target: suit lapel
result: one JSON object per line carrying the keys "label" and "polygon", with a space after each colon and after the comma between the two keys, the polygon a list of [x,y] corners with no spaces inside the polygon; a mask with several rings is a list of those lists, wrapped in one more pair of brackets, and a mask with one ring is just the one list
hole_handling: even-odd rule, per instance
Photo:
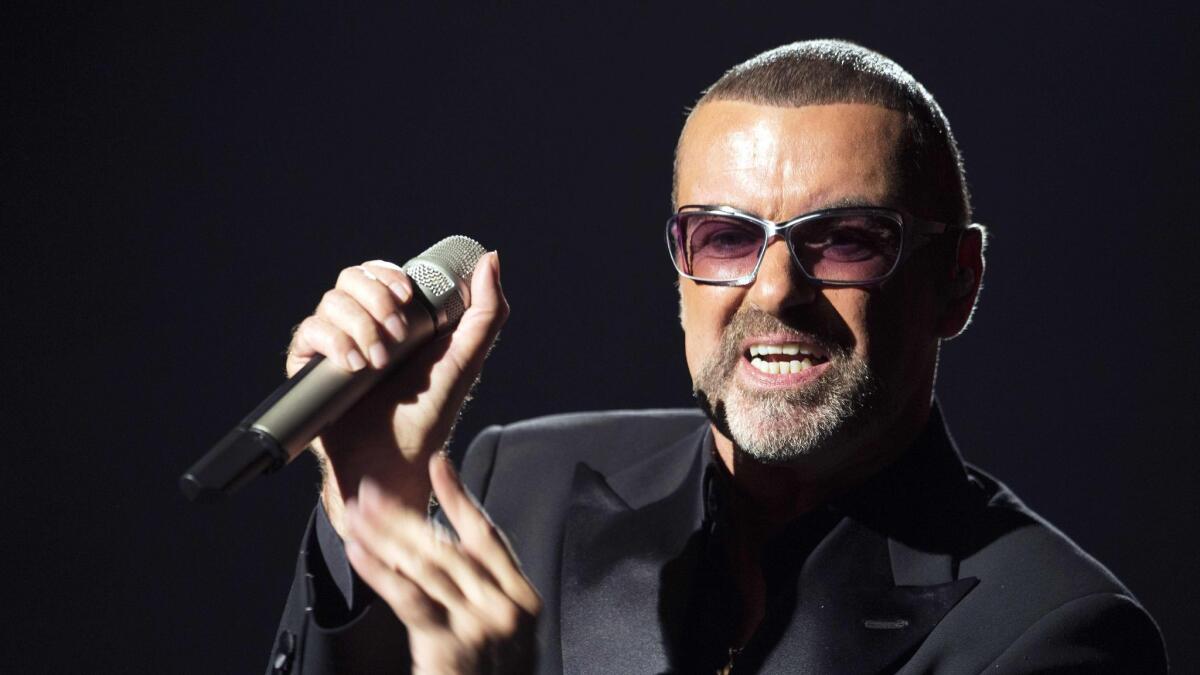
{"label": "suit lapel", "polygon": [[[738,658],[737,669],[744,672],[887,672],[897,668],[977,582],[976,578],[954,579],[955,542],[961,540],[956,511],[964,507],[965,472],[936,409],[925,434],[902,460],[860,488],[827,507],[832,527],[813,549],[776,572],[767,618]],[[620,472],[607,477],[583,464],[577,466],[563,540],[561,585],[561,641],[564,672],[670,672],[681,660],[669,647],[682,642],[669,633],[680,625],[691,577],[701,553],[696,543],[703,518],[703,478],[711,439],[705,426],[677,443]]]}
{"label": "suit lapel", "polygon": [[843,517],[806,559],[799,574],[790,584],[781,584],[769,600],[768,616],[738,660],[736,671],[772,673],[799,672],[879,673],[893,671],[913,652],[942,618],[977,582],[974,578],[917,585],[896,585],[891,581],[889,540],[849,517]]}
{"label": "suit lapel", "polygon": [[669,652],[669,637],[665,631],[678,624],[662,617],[677,617],[682,610],[697,552],[690,544],[703,519],[702,490],[707,432],[706,425],[677,443],[631,467],[608,478],[581,463],[575,472],[572,503],[567,514],[563,544],[561,637],[564,673],[607,672],[656,673],[670,670],[674,658]]}

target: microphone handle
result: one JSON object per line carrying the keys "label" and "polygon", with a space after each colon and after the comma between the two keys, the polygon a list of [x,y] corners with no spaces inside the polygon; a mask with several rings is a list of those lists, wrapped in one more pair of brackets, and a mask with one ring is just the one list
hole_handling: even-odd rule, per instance
{"label": "microphone handle", "polygon": [[191,501],[210,502],[233,492],[258,475],[279,469],[300,454],[327,425],[337,419],[379,381],[420,347],[432,340],[437,332],[432,308],[422,293],[416,292],[412,301],[404,306],[402,311],[408,325],[405,341],[391,344],[387,369],[379,370],[369,367],[356,372],[346,371],[321,355],[316,355],[298,372],[277,389],[180,477],[180,488]]}

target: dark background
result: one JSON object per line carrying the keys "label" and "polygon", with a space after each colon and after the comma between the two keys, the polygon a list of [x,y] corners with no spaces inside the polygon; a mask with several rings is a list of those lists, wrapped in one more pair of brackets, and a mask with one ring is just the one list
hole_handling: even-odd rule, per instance
{"label": "dark background", "polygon": [[562,411],[690,404],[670,266],[660,236],[669,205],[671,153],[687,105],[727,67],[776,44],[809,37],[845,36],[893,56],[936,94],[964,150],[979,220],[993,227],[986,286],[974,327],[945,348],[939,394],[966,457],[996,474],[1123,579],[1160,622],[1179,672],[1197,664],[1197,504],[1196,337],[1198,13],[1194,4],[1150,11],[1148,3],[915,4],[839,2],[834,9],[799,3],[532,10],[500,6],[372,10],[333,3],[236,3],[237,7],[50,3],[5,9],[3,190],[5,511],[6,607],[8,672],[256,672],[264,666],[318,480],[309,458],[215,507],[188,504],[175,487],[177,475],[279,382],[288,335],[344,267],[375,256],[402,260],[449,233],[471,234],[501,252],[512,317],[458,434],[461,443],[487,424]]}

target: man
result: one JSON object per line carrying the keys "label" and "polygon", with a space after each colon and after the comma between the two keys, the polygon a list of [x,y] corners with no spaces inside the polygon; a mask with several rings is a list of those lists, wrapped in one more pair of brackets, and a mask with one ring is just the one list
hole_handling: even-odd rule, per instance
{"label": "man", "polygon": [[[668,224],[669,251],[680,276],[680,321],[700,412],[656,411],[562,416],[489,429],[474,441],[463,462],[464,482],[489,516],[485,517],[438,454],[507,312],[494,253],[479,264],[472,281],[472,306],[451,339],[432,346],[348,413],[315,444],[326,471],[321,506],[309,531],[269,669],[307,672],[412,670],[418,672],[923,672],[1165,672],[1166,656],[1153,620],[1111,574],[1020,503],[1001,483],[961,463],[932,397],[939,346],[967,326],[983,278],[983,229],[973,224],[958,151],[942,112],[927,92],[897,65],[873,52],[844,42],[818,41],[779,47],[732,69],[709,89],[689,116],[676,150],[675,215]],[[411,299],[411,287],[398,267],[378,261],[348,269],[296,333],[288,361],[291,373],[319,351],[349,369],[385,367],[388,344],[405,334],[396,308]],[[423,517],[431,489],[457,539]]]}

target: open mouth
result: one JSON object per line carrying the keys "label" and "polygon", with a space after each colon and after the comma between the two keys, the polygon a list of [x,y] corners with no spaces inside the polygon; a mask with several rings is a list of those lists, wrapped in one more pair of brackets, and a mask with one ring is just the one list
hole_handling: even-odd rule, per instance
{"label": "open mouth", "polygon": [[814,366],[828,361],[828,356],[812,346],[796,342],[787,342],[783,343],[759,344],[749,344],[743,355],[751,366],[764,373],[774,375],[782,375],[800,373]]}

